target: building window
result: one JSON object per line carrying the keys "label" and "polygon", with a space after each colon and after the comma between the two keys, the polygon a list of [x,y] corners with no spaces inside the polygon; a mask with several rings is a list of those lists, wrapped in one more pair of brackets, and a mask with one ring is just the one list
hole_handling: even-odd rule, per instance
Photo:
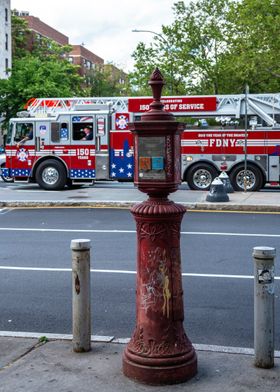
{"label": "building window", "polygon": [[8,10],[9,9],[5,8],[5,22],[8,22]]}
{"label": "building window", "polygon": [[6,34],[5,37],[5,49],[8,50],[8,34]]}
{"label": "building window", "polygon": [[5,61],[5,71],[7,75],[8,73],[9,63],[8,62],[8,58],[6,58]]}

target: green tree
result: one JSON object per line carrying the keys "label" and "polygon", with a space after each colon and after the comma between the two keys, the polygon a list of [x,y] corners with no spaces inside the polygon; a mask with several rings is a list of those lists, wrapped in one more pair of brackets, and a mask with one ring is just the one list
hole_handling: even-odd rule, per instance
{"label": "green tree", "polygon": [[[136,91],[149,93],[146,82],[150,73],[156,66],[160,68],[165,78],[169,94],[171,83],[175,94],[231,94],[243,92],[246,84],[250,85],[250,92],[278,92],[280,88],[280,64],[279,60],[280,44],[280,9],[279,0],[197,0],[187,4],[182,0],[173,4],[174,22],[169,26],[162,26],[161,35],[163,39],[155,35],[153,43],[147,48],[142,42],[137,47],[133,54],[135,61],[135,68],[131,75]],[[172,61],[174,67],[169,67]]]}
{"label": "green tree", "polygon": [[229,18],[231,26],[232,41],[230,43],[228,52],[221,60],[223,67],[230,75],[230,81],[225,84],[225,92],[229,92],[233,89],[237,92],[243,91],[246,83],[250,86],[250,92],[279,92],[280,88],[280,64],[279,60],[280,46],[280,5],[278,0],[244,0],[240,2],[233,3]]}
{"label": "green tree", "polygon": [[158,48],[153,48],[152,44],[149,48],[141,41],[132,55],[135,61],[134,70],[129,76],[132,87],[136,95],[150,95],[151,91],[148,82],[149,78],[152,72],[156,66],[161,69],[162,74],[164,74],[166,80],[167,76],[163,69],[163,61],[160,61],[160,49],[158,52]]}
{"label": "green tree", "polygon": [[91,96],[111,97],[116,96],[126,96],[130,91],[128,81],[121,83],[120,80],[122,75],[122,71],[118,70],[113,64],[105,64],[107,65],[97,66],[89,72],[87,74],[86,78],[87,84],[86,91],[86,95]]}
{"label": "green tree", "polygon": [[219,58],[226,48],[227,36],[227,15],[229,11],[232,0],[200,0],[191,2],[187,5],[182,1],[175,3],[173,9],[175,22],[169,26],[162,26],[162,30],[161,37],[155,35],[153,44],[147,49],[143,43],[140,43],[133,54],[135,61],[135,72],[133,72],[134,82],[141,91],[144,87],[143,79],[147,81],[147,75],[156,65],[160,68],[165,78],[167,86],[167,92],[170,93],[171,87],[175,94],[199,93],[202,87],[205,93],[216,94],[220,92],[219,74],[220,74],[219,63]]}
{"label": "green tree", "polygon": [[229,12],[232,0],[199,0],[186,5],[182,2],[175,4],[175,21],[169,30],[169,34],[174,35],[176,40],[175,45],[179,48],[180,56],[178,60],[178,66],[185,78],[187,88],[191,93],[202,94],[217,94],[221,93],[222,87],[220,79],[221,71],[219,57],[226,51],[228,43],[228,20],[227,16]]}
{"label": "green tree", "polygon": [[28,28],[26,20],[23,19],[15,16],[12,16],[12,22],[11,26],[12,32],[12,58],[15,59],[20,58],[28,54],[27,43],[27,42],[31,42],[32,38],[32,36],[31,32]]}

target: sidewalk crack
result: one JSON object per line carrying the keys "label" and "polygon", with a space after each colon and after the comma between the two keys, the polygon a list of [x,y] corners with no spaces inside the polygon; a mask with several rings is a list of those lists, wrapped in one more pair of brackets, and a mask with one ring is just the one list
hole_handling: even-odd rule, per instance
{"label": "sidewalk crack", "polygon": [[19,360],[21,359],[36,349],[46,344],[49,341],[40,341],[39,339],[39,341],[23,353],[21,355],[9,362],[7,364],[0,368],[0,372],[6,369],[15,363]]}

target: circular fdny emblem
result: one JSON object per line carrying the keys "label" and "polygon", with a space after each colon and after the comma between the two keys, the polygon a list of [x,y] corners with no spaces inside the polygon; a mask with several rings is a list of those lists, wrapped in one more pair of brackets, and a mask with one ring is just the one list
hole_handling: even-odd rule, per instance
{"label": "circular fdny emblem", "polygon": [[127,128],[128,118],[128,117],[124,115],[120,115],[116,120],[116,124],[118,129],[122,129],[122,130]]}
{"label": "circular fdny emblem", "polygon": [[19,161],[23,162],[27,160],[28,158],[28,151],[23,148],[20,148],[18,152],[17,153],[17,157]]}

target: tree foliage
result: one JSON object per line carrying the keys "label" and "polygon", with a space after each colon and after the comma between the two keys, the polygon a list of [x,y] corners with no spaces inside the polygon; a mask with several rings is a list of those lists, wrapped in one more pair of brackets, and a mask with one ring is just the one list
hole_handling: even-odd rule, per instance
{"label": "tree foliage", "polygon": [[[0,80],[0,111],[7,121],[23,108],[24,104],[32,97],[58,97],[80,95],[82,92],[80,87],[82,79],[77,72],[77,68],[68,62],[66,56],[70,49],[68,46],[60,46],[47,39],[35,39],[30,35],[25,22],[21,19],[17,17],[12,17],[13,54],[13,63],[11,71],[11,75],[8,79]],[[33,40],[32,45],[32,49],[28,50],[29,39]]]}
{"label": "tree foliage", "polygon": [[21,18],[14,16],[12,18],[12,53],[13,59],[11,72],[11,76],[7,79],[0,80],[0,111],[5,119],[6,125],[10,118],[15,116],[18,111],[22,110],[26,102],[33,97],[61,97],[84,96],[110,96],[126,94],[128,90],[128,86],[119,83],[119,79],[111,75],[109,70],[96,68],[86,75],[86,78],[80,76],[78,71],[79,67],[71,64],[68,60],[68,55],[71,50],[71,46],[61,46],[49,39],[36,35],[29,30],[27,26],[27,22]]}
{"label": "tree foliage", "polygon": [[242,91],[245,83],[249,84],[251,92],[280,92],[280,64],[279,60],[280,46],[280,4],[278,0],[244,0],[240,3],[237,2],[233,4],[229,17],[232,27],[232,39],[229,45],[229,51],[224,60],[224,66],[228,67],[233,75],[232,82],[237,91]]}
{"label": "tree foliage", "polygon": [[280,39],[280,9],[279,0],[197,0],[186,4],[183,0],[173,4],[174,21],[170,26],[162,26],[162,32],[155,34],[151,46],[146,46],[140,42],[133,54],[135,61],[135,68],[130,76],[137,91],[141,93],[150,93],[147,87],[147,81],[152,70],[157,66],[161,69],[166,81],[165,94],[230,94],[243,92],[245,84],[249,84],[251,92],[278,92],[280,88],[280,65],[279,61]]}
{"label": "tree foliage", "polygon": [[90,71],[87,75],[87,82],[86,95],[91,96],[113,97],[114,96],[125,96],[129,94],[130,90],[127,80],[123,84],[120,80],[124,80],[122,77],[122,71],[118,70],[113,64],[107,64],[104,66],[96,67]]}

